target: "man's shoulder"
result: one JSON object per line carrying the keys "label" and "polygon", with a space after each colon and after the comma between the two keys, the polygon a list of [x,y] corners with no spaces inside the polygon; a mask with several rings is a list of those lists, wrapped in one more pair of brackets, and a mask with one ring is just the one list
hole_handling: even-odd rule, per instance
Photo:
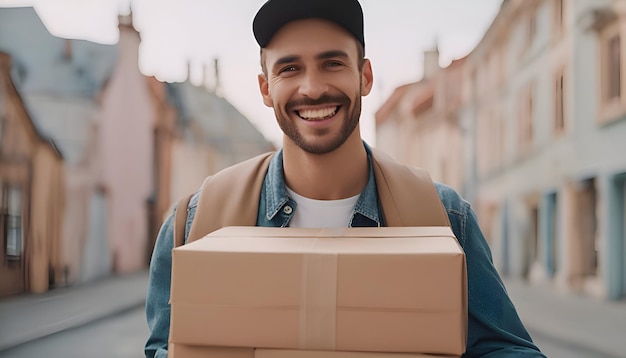
{"label": "man's shoulder", "polygon": [[448,213],[455,212],[461,214],[465,214],[469,205],[469,204],[456,190],[449,186],[445,184],[438,182],[433,182],[440,198],[440,199]]}
{"label": "man's shoulder", "polygon": [[449,186],[438,182],[433,182],[439,195],[441,201],[448,215],[452,229],[461,247],[464,248],[468,239],[466,229],[467,224],[473,224],[469,221],[471,218],[471,206],[456,190]]}

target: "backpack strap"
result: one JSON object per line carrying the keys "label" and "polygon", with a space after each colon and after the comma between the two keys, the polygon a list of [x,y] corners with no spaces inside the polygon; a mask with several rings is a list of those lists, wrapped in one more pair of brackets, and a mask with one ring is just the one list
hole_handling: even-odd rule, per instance
{"label": "backpack strap", "polygon": [[189,194],[191,195],[186,196],[179,200],[175,211],[174,224],[174,229],[173,227],[174,235],[174,248],[183,245],[185,240],[185,230],[188,211],[187,209],[193,194]]}
{"label": "backpack strap", "polygon": [[410,167],[399,163],[387,155],[378,150],[372,149],[374,170],[379,198],[386,225],[391,227],[412,226],[450,226],[450,221],[436,189],[427,171],[419,168]]}
{"label": "backpack strap", "polygon": [[206,179],[202,185],[195,218],[188,235],[187,243],[196,240],[220,228],[227,226],[253,226],[257,224],[258,206],[262,186],[272,157],[275,152],[269,152],[227,168]]}

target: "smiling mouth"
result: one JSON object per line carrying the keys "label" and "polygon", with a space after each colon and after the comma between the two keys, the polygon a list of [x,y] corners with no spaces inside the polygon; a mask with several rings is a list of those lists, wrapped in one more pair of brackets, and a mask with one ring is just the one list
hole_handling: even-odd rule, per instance
{"label": "smiling mouth", "polygon": [[298,116],[303,119],[309,121],[319,121],[324,120],[333,116],[337,113],[341,106],[334,106],[318,109],[310,109],[295,111]]}

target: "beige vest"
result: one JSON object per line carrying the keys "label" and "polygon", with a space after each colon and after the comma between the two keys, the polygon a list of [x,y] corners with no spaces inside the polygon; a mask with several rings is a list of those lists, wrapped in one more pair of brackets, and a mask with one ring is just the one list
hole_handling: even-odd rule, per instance
{"label": "beige vest", "polygon": [[[273,153],[266,153],[223,170],[212,176],[206,178],[202,186],[194,220],[188,236],[187,243],[196,240],[222,227],[229,226],[256,226],[259,200],[262,187]],[[387,226],[450,226],[449,219],[430,176],[425,170],[401,165],[380,151],[372,150],[374,171],[380,205],[383,211],[382,215]],[[187,211],[180,208],[187,208],[192,194],[179,201],[175,216],[174,231],[175,248],[184,242]]]}

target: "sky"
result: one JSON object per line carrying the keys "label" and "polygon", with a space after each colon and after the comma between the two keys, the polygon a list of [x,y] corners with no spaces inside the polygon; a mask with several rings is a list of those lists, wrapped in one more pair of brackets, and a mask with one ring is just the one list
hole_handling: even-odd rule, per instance
{"label": "sky", "polygon": [[[280,146],[282,135],[271,109],[264,106],[259,93],[257,76],[260,71],[259,50],[252,33],[252,19],[265,0],[0,0],[0,7],[17,6],[33,6],[50,32],[57,37],[81,39],[107,44],[117,43],[118,38],[117,15],[128,13],[131,3],[135,28],[141,33],[139,68],[143,73],[163,81],[176,82],[190,78],[195,85],[202,85],[205,66],[207,75],[204,84],[213,89],[215,84],[213,65],[215,57],[219,59],[221,93],[271,141]],[[421,80],[423,70],[423,52],[439,46],[441,67],[447,66],[451,60],[465,56],[479,43],[498,11],[502,0],[360,0],[364,11],[365,25],[366,57],[371,59],[374,72],[374,87],[370,95],[364,98],[361,125],[362,136],[368,143],[375,145],[374,114],[397,86]]]}

